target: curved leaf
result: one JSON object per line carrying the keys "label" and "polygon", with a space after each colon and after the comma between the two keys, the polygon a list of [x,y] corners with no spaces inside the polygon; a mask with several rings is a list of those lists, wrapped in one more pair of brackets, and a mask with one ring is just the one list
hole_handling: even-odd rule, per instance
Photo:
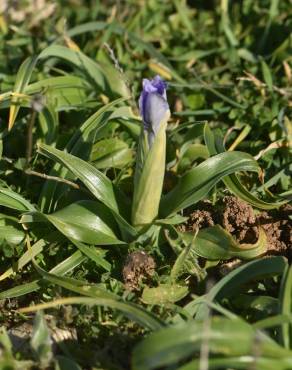
{"label": "curved leaf", "polygon": [[133,355],[133,370],[147,370],[161,368],[170,365],[174,365],[192,355],[199,354],[202,345],[208,338],[208,352],[219,354],[222,356],[249,356],[253,354],[256,337],[259,354],[268,358],[275,358],[280,360],[284,357],[288,359],[292,363],[292,352],[284,349],[263,333],[257,331],[250,325],[242,320],[219,317],[211,317],[207,334],[206,332],[205,323],[196,321],[188,321],[183,324],[164,328],[151,334],[143,340],[135,347]]}
{"label": "curved leaf", "polygon": [[9,189],[2,189],[4,188],[0,189],[0,205],[9,208],[17,210],[22,212],[23,211],[34,211],[35,207],[31,204],[27,200],[17,193]]}
{"label": "curved leaf", "polygon": [[95,167],[81,159],[65,152],[43,144],[39,144],[38,151],[41,153],[61,164],[73,173],[76,177],[80,179],[83,183],[95,197],[113,211],[114,215],[122,230],[129,235],[134,236],[137,234],[136,230],[128,224],[126,220],[120,215],[116,195],[118,191],[117,190],[112,183],[102,172],[98,171]]}
{"label": "curved leaf", "polygon": [[60,76],[43,79],[39,81],[30,84],[25,87],[24,92],[29,95],[36,94],[44,92],[60,90],[71,88],[82,89],[89,89],[90,85],[82,78],[72,75],[66,75],[64,76]]}
{"label": "curved leaf", "polygon": [[[83,159],[88,160],[90,155],[92,145],[95,141],[95,139],[99,132],[104,128],[112,114],[112,108],[119,103],[126,99],[120,98],[104,106],[88,118],[72,137],[66,146],[65,150],[70,153],[75,155]],[[38,203],[41,211],[48,213],[54,211],[56,206],[56,199],[60,197],[67,187],[48,180],[43,186]],[[69,169],[62,166],[57,162],[49,174],[65,178],[68,177]]]}
{"label": "curved leaf", "polygon": [[177,212],[197,202],[207,195],[210,190],[215,186],[217,182],[234,172],[243,171],[252,171],[256,172],[260,169],[257,163],[249,154],[241,152],[227,152],[219,154],[208,159],[190,171],[180,178],[178,183],[171,192],[162,198],[160,209],[161,214],[166,217],[175,212]]}
{"label": "curved leaf", "polygon": [[38,152],[57,162],[61,164],[74,174],[78,178],[79,178],[95,197],[100,201],[109,207],[109,208],[118,212],[118,207],[115,195],[114,187],[111,181],[101,172],[89,163],[73,155],[44,144],[38,144]]}
{"label": "curved leaf", "polygon": [[[227,357],[223,358],[219,357],[218,358],[214,357],[208,359],[208,370],[227,369],[232,369],[245,370],[251,368],[255,370],[275,370],[273,369],[282,370],[288,370],[291,366],[292,362],[290,357],[284,357],[280,359],[278,358],[272,359],[269,357],[258,356],[256,353],[256,355],[232,357]],[[187,364],[180,367],[176,370],[191,370],[198,369],[201,363],[199,359],[191,361]]]}
{"label": "curved leaf", "polygon": [[17,116],[20,106],[19,106],[17,97],[15,95],[22,94],[30,79],[37,60],[35,57],[29,57],[23,62],[18,71],[16,75],[14,88],[13,90],[9,115],[8,131],[9,129],[10,131],[13,126]]}
{"label": "curved leaf", "polygon": [[51,58],[56,58],[61,59],[66,62],[81,70],[87,78],[94,83],[97,87],[103,91],[109,88],[104,73],[99,65],[80,51],[76,51],[66,47],[58,45],[51,45],[45,49],[39,54],[38,58],[39,60]]}
{"label": "curved leaf", "polygon": [[[258,198],[246,189],[241,183],[235,174],[228,175],[223,180],[224,183],[229,190],[241,199],[247,202],[253,206],[260,209],[273,209],[279,207],[287,202],[287,200],[281,200],[276,202],[270,203],[264,201]],[[214,135],[206,123],[204,130],[204,135],[205,141],[209,151],[210,155],[214,155],[225,152],[221,136]]]}
{"label": "curved leaf", "polygon": [[75,240],[94,245],[100,244],[104,245],[111,244],[119,244],[124,243],[117,239],[112,227],[114,221],[108,209],[104,206],[96,202],[88,201],[79,201],[81,202],[74,203],[54,213],[46,216],[47,219],[61,232],[65,235]]}
{"label": "curved leaf", "polygon": [[198,233],[196,238],[194,240],[193,235],[190,236],[190,240],[193,244],[192,249],[198,256],[211,260],[227,260],[231,258],[250,259],[256,258],[256,257],[265,253],[267,246],[267,238],[265,232],[262,228],[259,228],[259,236],[257,242],[253,244],[240,244],[233,238],[231,234],[224,229],[219,225],[215,225],[215,226],[202,229]]}
{"label": "curved leaf", "polygon": [[[210,291],[206,296],[204,300],[212,302],[215,301],[220,301],[223,297],[226,298],[238,293],[239,288],[243,285],[254,280],[257,280],[272,276],[282,275],[287,267],[287,260],[283,257],[277,256],[275,257],[261,259],[249,262],[239,267],[220,280]],[[194,310],[197,311],[196,315],[196,319],[204,319],[206,316],[206,303],[200,303],[195,300],[187,305],[185,308],[189,312]]]}
{"label": "curved leaf", "polygon": [[33,213],[27,214],[22,217],[21,222],[25,223],[32,222],[35,220],[39,221],[46,220],[50,222],[63,234],[70,239],[94,245],[100,245],[123,244],[116,236],[113,230],[115,226],[109,210],[104,205],[97,202],[89,201],[79,201],[68,206],[54,213],[47,215],[39,213]]}

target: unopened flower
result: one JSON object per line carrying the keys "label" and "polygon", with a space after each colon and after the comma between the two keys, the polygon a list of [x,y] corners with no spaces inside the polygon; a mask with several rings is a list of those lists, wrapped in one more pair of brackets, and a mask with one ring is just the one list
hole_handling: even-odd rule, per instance
{"label": "unopened flower", "polygon": [[167,115],[169,117],[169,106],[167,100],[166,93],[167,83],[161,79],[160,76],[156,76],[151,80],[143,79],[143,89],[139,101],[140,114],[141,114],[143,121],[144,130],[148,132],[148,140],[149,146],[152,146],[154,140],[157,134],[161,124]]}
{"label": "unopened flower", "polygon": [[134,192],[132,208],[132,224],[139,228],[152,223],[158,215],[159,207],[162,191],[165,169],[166,145],[166,132],[167,122],[170,116],[170,111],[166,96],[166,83],[158,75],[151,80],[143,79],[143,90],[141,94],[139,102],[140,110],[143,121],[143,129],[141,133],[137,150],[137,157],[134,184]]}

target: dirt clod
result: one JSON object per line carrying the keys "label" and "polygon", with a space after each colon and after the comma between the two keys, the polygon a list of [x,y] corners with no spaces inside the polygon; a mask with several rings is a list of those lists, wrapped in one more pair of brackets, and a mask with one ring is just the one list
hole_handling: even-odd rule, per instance
{"label": "dirt clod", "polygon": [[285,254],[291,258],[292,256],[292,223],[289,218],[292,214],[292,205],[285,205],[277,211],[273,210],[269,212],[262,212],[258,215],[257,219],[257,223],[265,230],[268,240],[268,250],[274,254]]}
{"label": "dirt clod", "polygon": [[199,207],[195,210],[189,214],[189,217],[187,221],[183,224],[179,226],[179,230],[183,232],[188,231],[194,231],[194,232],[198,229],[206,228],[207,227],[213,226],[215,225],[214,216],[213,218],[214,209],[211,203],[206,201],[199,203]]}
{"label": "dirt clod", "polygon": [[223,204],[222,225],[226,230],[232,234],[239,243],[255,243],[258,237],[258,230],[256,226],[256,219],[254,214],[253,209],[250,205],[243,201],[235,197],[231,196],[225,196],[223,199]]}
{"label": "dirt clod", "polygon": [[136,251],[131,253],[127,257],[126,262],[123,269],[123,278],[125,285],[126,289],[131,290],[139,290],[140,285],[142,281],[146,281],[150,279],[154,275],[155,269],[155,260],[144,251]]}
{"label": "dirt clod", "polygon": [[285,255],[291,259],[292,257],[292,223],[290,218],[292,214],[292,205],[286,205],[277,210],[265,211],[256,214],[251,206],[245,202],[233,196],[225,196],[215,207],[209,202],[201,202],[197,205],[197,209],[193,210],[188,213],[189,217],[186,223],[180,225],[179,230],[183,232],[191,231],[219,224],[227,230],[240,243],[255,243],[258,238],[258,229],[260,225],[265,231],[267,236],[268,244],[267,248],[268,250],[267,254],[280,254]]}

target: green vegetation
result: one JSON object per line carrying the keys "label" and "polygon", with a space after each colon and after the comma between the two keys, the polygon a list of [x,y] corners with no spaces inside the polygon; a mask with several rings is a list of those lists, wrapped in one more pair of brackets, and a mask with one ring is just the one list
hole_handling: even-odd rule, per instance
{"label": "green vegetation", "polygon": [[[0,369],[90,369],[123,370],[177,369],[182,370],[231,369],[284,370],[292,369],[292,271],[289,262],[291,258],[291,173],[292,101],[291,14],[289,1],[209,1],[151,0],[147,1],[23,0],[18,2],[3,0],[0,5],[0,239]],[[144,130],[138,104],[143,78],[152,79],[156,74],[168,82],[167,97],[171,115],[158,104],[165,104],[156,93],[151,119],[160,118],[155,136]]]}

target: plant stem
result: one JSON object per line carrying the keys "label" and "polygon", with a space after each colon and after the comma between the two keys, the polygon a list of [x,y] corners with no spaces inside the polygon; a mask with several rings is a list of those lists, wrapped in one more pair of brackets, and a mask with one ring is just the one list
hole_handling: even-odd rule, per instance
{"label": "plant stem", "polygon": [[64,183],[76,189],[80,189],[80,186],[77,184],[66,179],[54,176],[46,175],[48,174],[41,173],[28,169],[24,171],[26,175],[31,175],[43,178],[43,179],[50,180],[58,182]]}
{"label": "plant stem", "polygon": [[35,123],[36,117],[37,112],[34,110],[33,109],[28,123],[27,133],[27,137],[26,156],[26,165],[28,166],[31,159],[32,154],[33,140],[33,128]]}

